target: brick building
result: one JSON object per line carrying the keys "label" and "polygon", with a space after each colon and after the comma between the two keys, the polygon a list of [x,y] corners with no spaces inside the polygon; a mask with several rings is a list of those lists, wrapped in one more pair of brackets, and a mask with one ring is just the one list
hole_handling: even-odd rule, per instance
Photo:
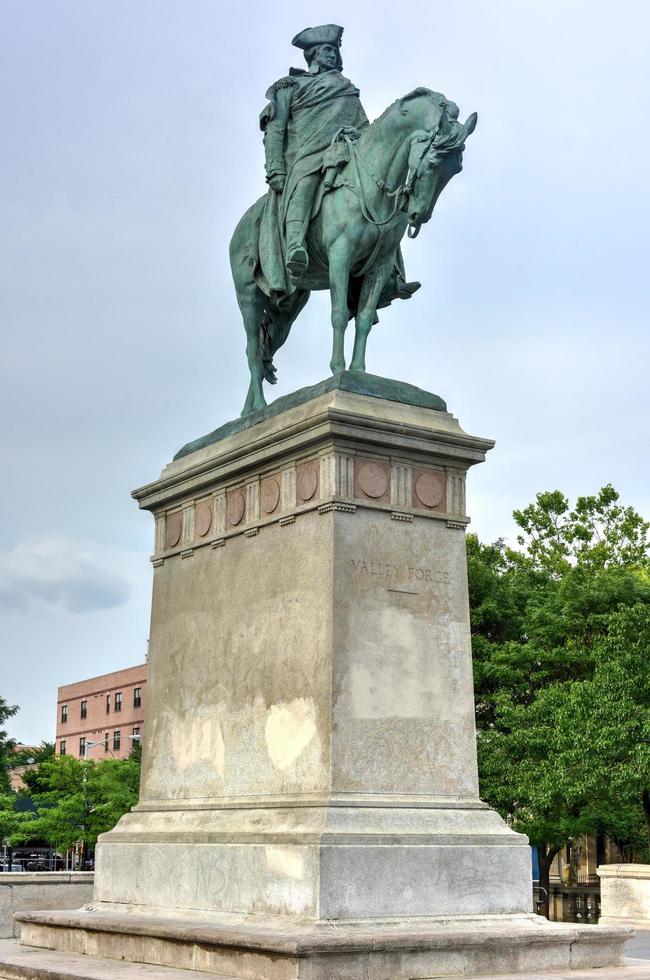
{"label": "brick building", "polygon": [[[35,763],[17,765],[11,766],[11,757],[8,761],[9,765],[9,769],[8,773],[10,781],[10,787],[13,792],[17,792],[26,789],[25,783],[23,781],[22,777],[25,772],[37,768],[39,764]],[[24,753],[30,750],[37,752],[40,750],[41,746],[29,746],[19,742],[15,747],[14,752]]]}
{"label": "brick building", "polygon": [[143,733],[147,668],[147,663],[60,687],[57,698],[56,749],[58,755],[68,754],[80,758],[88,758],[97,761],[103,758],[125,758],[130,754],[134,741],[139,739]]}

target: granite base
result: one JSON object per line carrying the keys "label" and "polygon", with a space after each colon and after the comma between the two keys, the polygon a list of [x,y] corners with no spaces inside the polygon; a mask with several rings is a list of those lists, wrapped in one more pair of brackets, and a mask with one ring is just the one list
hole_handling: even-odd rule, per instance
{"label": "granite base", "polygon": [[33,912],[20,914],[23,942],[29,946],[161,966],[219,977],[240,980],[429,980],[436,978],[624,966],[624,943],[633,933],[629,930],[596,926],[579,926],[551,923],[536,916],[485,917],[454,921],[422,919],[408,924],[391,922],[346,924],[279,923],[271,919],[256,921],[235,916],[201,920],[179,917],[162,918],[123,912],[83,910],[78,912]]}

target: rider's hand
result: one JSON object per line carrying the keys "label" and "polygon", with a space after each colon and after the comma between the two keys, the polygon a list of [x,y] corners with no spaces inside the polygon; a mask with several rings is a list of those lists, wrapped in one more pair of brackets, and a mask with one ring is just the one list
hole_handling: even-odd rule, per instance
{"label": "rider's hand", "polygon": [[285,185],[286,177],[284,174],[274,174],[268,181],[269,187],[275,192],[280,194],[283,190]]}

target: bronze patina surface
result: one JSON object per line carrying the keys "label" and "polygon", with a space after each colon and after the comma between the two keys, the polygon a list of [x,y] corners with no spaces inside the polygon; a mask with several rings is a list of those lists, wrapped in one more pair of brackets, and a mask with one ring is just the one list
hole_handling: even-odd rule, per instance
{"label": "bronze patina surface", "polygon": [[333,346],[330,368],[335,376],[345,370],[344,336],[349,320],[355,318],[355,343],[350,367],[353,372],[366,371],[366,342],[379,310],[398,298],[408,299],[421,285],[407,282],[399,243],[407,231],[412,238],[430,218],[437,199],[451,177],[461,170],[465,142],[476,126],[476,113],[460,123],[458,107],[439,92],[420,86],[404,93],[373,124],[369,124],[356,86],[342,74],[341,27],[329,24],[301,31],[291,42],[303,50],[308,69],[292,69],[267,89],[268,102],[259,119],[264,138],[268,191],[242,216],[230,244],[231,269],[247,336],[247,356],[251,379],[242,415],[264,409],[263,379],[275,384],[274,357],[313,290],[330,290]]}
{"label": "bronze patina surface", "polygon": [[269,405],[224,424],[206,435],[188,443],[177,452],[173,459],[179,459],[197,450],[213,444],[230,435],[240,432],[275,416],[288,409],[312,400],[320,395],[337,389],[410,405],[442,411],[447,411],[446,403],[437,395],[406,383],[377,376],[364,372],[343,371],[315,385],[305,387],[275,400]]}

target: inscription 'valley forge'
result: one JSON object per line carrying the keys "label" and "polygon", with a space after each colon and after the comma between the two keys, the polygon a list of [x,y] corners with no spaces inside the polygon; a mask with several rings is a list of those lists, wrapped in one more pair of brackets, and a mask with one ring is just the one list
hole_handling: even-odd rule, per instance
{"label": "inscription 'valley forge'", "polygon": [[400,581],[410,584],[425,584],[451,585],[451,577],[448,570],[434,569],[415,565],[401,564],[371,560],[350,558],[349,563],[354,573],[366,576],[373,576],[393,581]]}

